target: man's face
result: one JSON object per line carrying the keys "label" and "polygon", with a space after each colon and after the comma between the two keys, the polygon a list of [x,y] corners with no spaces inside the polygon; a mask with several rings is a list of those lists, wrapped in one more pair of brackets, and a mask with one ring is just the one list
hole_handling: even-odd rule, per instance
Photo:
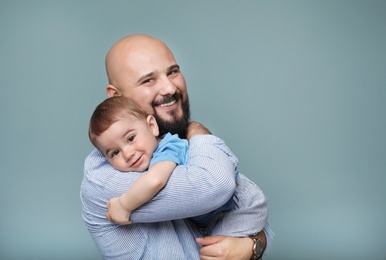
{"label": "man's face", "polygon": [[186,87],[186,82],[170,50],[164,45],[157,42],[153,44],[145,47],[141,46],[124,51],[120,61],[120,69],[114,86],[119,90],[121,94],[135,101],[148,113],[155,116],[159,125],[161,136],[167,132],[177,133],[184,138],[188,121],[190,116],[189,103]]}

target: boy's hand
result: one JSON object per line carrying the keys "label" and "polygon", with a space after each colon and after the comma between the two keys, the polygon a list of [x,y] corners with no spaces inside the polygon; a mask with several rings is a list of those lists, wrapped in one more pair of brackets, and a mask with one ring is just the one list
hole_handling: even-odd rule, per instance
{"label": "boy's hand", "polygon": [[112,198],[107,204],[108,212],[106,215],[106,219],[121,225],[129,224],[133,223],[129,220],[131,213],[132,212],[129,212],[123,208],[119,198],[120,197],[116,198]]}

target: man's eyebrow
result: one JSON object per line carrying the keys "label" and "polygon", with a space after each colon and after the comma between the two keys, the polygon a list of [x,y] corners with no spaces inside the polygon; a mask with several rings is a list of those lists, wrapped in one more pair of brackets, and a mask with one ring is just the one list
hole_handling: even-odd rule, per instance
{"label": "man's eyebrow", "polygon": [[[137,84],[139,84],[145,79],[149,77],[153,77],[155,74],[155,72],[151,72],[149,73],[148,73],[142,76],[137,80]],[[176,69],[180,70],[180,66],[178,64],[174,64],[167,68],[167,71],[170,71]]]}
{"label": "man's eyebrow", "polygon": [[179,71],[180,67],[178,64],[173,64],[175,65],[171,65],[168,69],[168,71],[170,71],[177,68]]}
{"label": "man's eyebrow", "polygon": [[139,84],[145,79],[149,77],[150,77],[154,76],[155,72],[151,72],[149,73],[148,73],[142,76],[137,80],[137,84]]}

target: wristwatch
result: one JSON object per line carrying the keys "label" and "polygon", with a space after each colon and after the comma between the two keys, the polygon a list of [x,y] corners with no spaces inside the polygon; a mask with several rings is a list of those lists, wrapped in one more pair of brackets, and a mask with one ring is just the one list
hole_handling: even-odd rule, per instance
{"label": "wristwatch", "polygon": [[262,244],[261,240],[257,237],[258,238],[252,237],[251,238],[254,242],[252,250],[253,254],[252,255],[251,260],[262,260],[263,250],[264,250]]}

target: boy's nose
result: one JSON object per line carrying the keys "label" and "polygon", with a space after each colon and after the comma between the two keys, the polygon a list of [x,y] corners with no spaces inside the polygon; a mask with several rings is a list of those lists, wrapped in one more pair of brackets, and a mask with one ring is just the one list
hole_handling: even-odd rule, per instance
{"label": "boy's nose", "polygon": [[123,155],[126,161],[130,160],[133,156],[134,154],[134,153],[131,149],[127,149],[123,151]]}

